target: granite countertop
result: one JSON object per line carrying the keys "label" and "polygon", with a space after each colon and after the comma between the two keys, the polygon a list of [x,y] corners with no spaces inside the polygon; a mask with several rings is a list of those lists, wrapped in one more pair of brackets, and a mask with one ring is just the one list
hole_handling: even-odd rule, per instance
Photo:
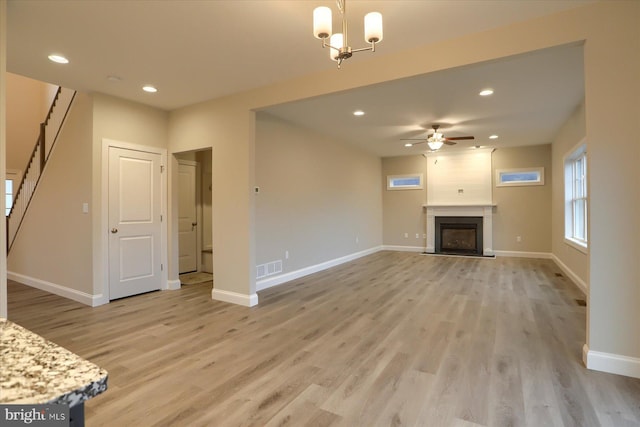
{"label": "granite countertop", "polygon": [[71,407],[81,403],[107,390],[107,371],[69,351],[8,320],[0,318],[0,404],[36,404],[53,403],[66,404]]}

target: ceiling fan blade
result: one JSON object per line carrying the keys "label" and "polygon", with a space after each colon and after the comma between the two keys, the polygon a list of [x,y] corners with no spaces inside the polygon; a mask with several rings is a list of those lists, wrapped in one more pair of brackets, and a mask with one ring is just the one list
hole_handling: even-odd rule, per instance
{"label": "ceiling fan blade", "polygon": [[456,142],[448,141],[450,140],[446,139],[442,141],[444,143],[442,144],[451,145],[456,145]]}
{"label": "ceiling fan blade", "polygon": [[447,141],[467,140],[473,140],[475,139],[474,136],[465,136],[463,137],[459,137],[443,138]]}
{"label": "ceiling fan blade", "polygon": [[426,142],[426,139],[424,138],[413,139],[411,138],[401,138],[401,141],[421,141]]}

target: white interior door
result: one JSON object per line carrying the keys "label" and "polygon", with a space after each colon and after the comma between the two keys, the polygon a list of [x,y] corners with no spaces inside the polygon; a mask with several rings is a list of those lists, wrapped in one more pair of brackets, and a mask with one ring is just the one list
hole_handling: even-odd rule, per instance
{"label": "white interior door", "polygon": [[161,289],[161,154],[137,151],[113,147],[109,148],[109,298],[115,299]]}
{"label": "white interior door", "polygon": [[178,160],[178,178],[179,182],[178,197],[179,246],[179,274],[196,271],[198,268],[197,261],[198,252],[197,247],[198,225],[197,216],[197,164],[190,161]]}

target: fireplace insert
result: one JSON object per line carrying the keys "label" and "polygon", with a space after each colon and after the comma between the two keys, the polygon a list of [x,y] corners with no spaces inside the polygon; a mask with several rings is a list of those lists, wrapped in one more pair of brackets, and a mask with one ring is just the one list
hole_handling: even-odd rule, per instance
{"label": "fireplace insert", "polygon": [[467,255],[483,255],[483,217],[448,217],[435,217],[435,253],[444,254]]}

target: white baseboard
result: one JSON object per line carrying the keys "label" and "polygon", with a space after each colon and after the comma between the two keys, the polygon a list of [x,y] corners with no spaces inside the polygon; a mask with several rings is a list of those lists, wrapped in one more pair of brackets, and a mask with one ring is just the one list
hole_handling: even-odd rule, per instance
{"label": "white baseboard", "polygon": [[17,273],[7,271],[7,278],[14,281],[57,295],[66,298],[94,307],[106,303],[102,294],[93,295],[50,282]]}
{"label": "white baseboard", "polygon": [[168,280],[167,283],[167,290],[177,290],[181,288],[181,283],[179,279],[175,279],[177,280]]}
{"label": "white baseboard", "polygon": [[254,293],[250,295],[217,289],[214,288],[212,291],[212,299],[244,306],[248,307],[252,307],[258,304],[258,295]]}
{"label": "white baseboard", "polygon": [[514,251],[508,251],[494,250],[494,255],[501,257],[514,257],[525,258],[548,259],[552,259],[552,254],[544,252],[536,252]]}
{"label": "white baseboard", "polygon": [[256,290],[259,291],[275,286],[324,270],[377,252],[383,249],[382,245],[358,252],[338,258],[290,272],[276,276],[260,280],[256,282]]}
{"label": "white baseboard", "polygon": [[610,373],[627,376],[635,378],[640,378],[640,358],[631,357],[608,353],[590,350],[586,343],[583,347],[583,362],[588,369]]}
{"label": "white baseboard", "polygon": [[390,245],[383,245],[382,250],[398,251],[407,252],[425,252],[425,247],[423,246],[410,246]]}
{"label": "white baseboard", "polygon": [[589,295],[589,289],[587,284],[576,274],[567,266],[554,254],[552,254],[552,259],[561,270],[581,289],[583,293],[587,296]]}

